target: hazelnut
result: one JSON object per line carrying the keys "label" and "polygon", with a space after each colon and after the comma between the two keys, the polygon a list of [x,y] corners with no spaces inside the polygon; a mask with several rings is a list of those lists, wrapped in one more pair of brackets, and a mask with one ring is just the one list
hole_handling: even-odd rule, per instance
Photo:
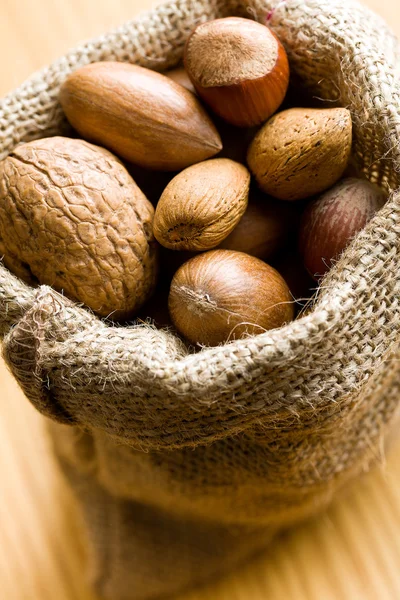
{"label": "hazelnut", "polygon": [[385,195],[379,188],[365,180],[349,178],[343,180],[309,205],[303,215],[300,227],[300,251],[303,257],[305,266],[310,274],[316,279],[325,274],[349,243],[352,238],[364,227],[377,210],[381,208],[385,201]]}
{"label": "hazelnut", "polygon": [[281,43],[273,32],[266,26],[251,20],[235,17],[229,17],[203,23],[197,26],[191,34],[186,43],[184,61],[187,72],[200,97],[212,108],[214,112],[233,125],[244,127],[260,124],[270,117],[278,108],[284,99],[288,87],[289,77],[289,66],[286,53]]}
{"label": "hazelnut", "polygon": [[247,207],[250,179],[250,174],[245,166],[225,158],[218,158],[193,165],[179,173],[166,187],[157,205],[154,222],[154,235],[163,246],[175,250],[203,251],[215,247],[229,234],[239,221]]}
{"label": "hazelnut", "polygon": [[231,340],[262,333],[266,330],[277,328],[293,319],[294,313],[291,295],[285,282],[276,270],[260,260],[240,252],[218,249],[201,254],[182,265],[172,280],[169,298],[169,309],[171,318],[178,331],[193,344],[214,346]]}

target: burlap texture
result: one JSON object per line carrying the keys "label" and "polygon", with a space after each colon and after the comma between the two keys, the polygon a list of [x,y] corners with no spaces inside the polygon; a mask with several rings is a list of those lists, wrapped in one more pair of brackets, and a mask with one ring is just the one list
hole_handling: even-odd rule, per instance
{"label": "burlap texture", "polygon": [[366,468],[379,456],[385,437],[396,417],[400,384],[399,357],[400,323],[400,216],[399,167],[400,163],[399,44],[382,20],[350,0],[305,0],[232,2],[220,0],[179,0],[161,6],[116,31],[80,47],[29,80],[0,103],[0,155],[5,156],[19,142],[64,131],[66,126],[57,100],[59,86],[69,72],[86,63],[101,60],[127,60],[159,70],[175,65],[182,55],[184,41],[196,22],[234,14],[268,22],[284,43],[290,59],[294,83],[300,82],[308,93],[351,109],[354,126],[354,157],[367,177],[387,187],[391,200],[354,241],[324,281],[313,313],[281,329],[191,355],[174,335],[145,326],[117,327],[106,323],[46,287],[31,290],[0,265],[0,322],[6,361],[31,402],[53,421],[56,451],[83,507],[91,551],[91,574],[100,594],[112,600],[143,600],[171,594],[228,568],[267,542],[270,532],[306,517],[327,504],[341,486]]}

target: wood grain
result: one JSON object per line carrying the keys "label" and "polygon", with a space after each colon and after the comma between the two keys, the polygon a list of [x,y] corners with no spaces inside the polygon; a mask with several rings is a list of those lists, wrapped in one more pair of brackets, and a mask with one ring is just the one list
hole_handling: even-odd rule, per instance
{"label": "wood grain", "polygon": [[[281,537],[264,555],[221,581],[180,598],[187,600],[398,600],[400,596],[400,443],[398,443],[379,467],[358,482],[323,515]],[[79,535],[79,521],[72,496],[52,457],[44,427],[44,419],[34,411],[7,372],[4,364],[0,362],[0,470],[2,481],[0,492],[0,597],[5,600],[96,600],[84,580],[84,554]],[[76,44],[135,16],[138,11],[156,4],[147,0],[18,0],[3,0],[0,5],[0,53],[2,57],[0,95],[7,93],[33,72],[51,61]],[[368,0],[367,4],[387,18],[395,30],[400,33],[400,6],[397,0]]]}

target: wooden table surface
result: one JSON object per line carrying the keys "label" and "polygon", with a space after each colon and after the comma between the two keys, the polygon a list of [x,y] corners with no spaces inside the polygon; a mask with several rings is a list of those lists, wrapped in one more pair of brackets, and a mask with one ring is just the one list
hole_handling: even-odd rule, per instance
{"label": "wooden table surface", "polygon": [[[218,583],[184,596],[185,600],[400,600],[400,444],[396,444],[380,467],[352,486],[346,497],[340,499],[321,517],[294,530],[275,543],[263,556]],[[44,419],[34,411],[6,370],[4,364],[0,362],[0,599],[5,600],[96,600],[84,581],[83,556],[73,499],[52,457],[43,426]],[[7,0],[0,2],[0,50],[1,62],[0,95],[5,94],[36,70],[54,59],[79,42],[105,31],[155,4],[148,0]],[[366,3],[386,17],[400,34],[400,6],[398,0],[367,0]]]}

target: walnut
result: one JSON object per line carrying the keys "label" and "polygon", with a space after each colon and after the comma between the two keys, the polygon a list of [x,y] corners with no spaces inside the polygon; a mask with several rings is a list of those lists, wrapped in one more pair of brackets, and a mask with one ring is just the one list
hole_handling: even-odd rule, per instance
{"label": "walnut", "polygon": [[4,262],[8,268],[30,283],[36,282],[49,285],[74,300],[84,303],[99,315],[119,319],[127,319],[135,313],[151,294],[156,280],[156,245],[152,231],[154,209],[118,159],[108,151],[80,140],[58,137],[52,137],[20,145],[0,164],[0,248],[4,254]]}

